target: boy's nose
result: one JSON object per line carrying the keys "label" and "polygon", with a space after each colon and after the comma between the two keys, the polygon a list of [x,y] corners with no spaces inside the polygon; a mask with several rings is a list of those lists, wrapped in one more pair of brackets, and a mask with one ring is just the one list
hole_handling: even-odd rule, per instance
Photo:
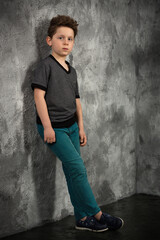
{"label": "boy's nose", "polygon": [[64,44],[67,44],[68,46],[68,39],[64,39]]}

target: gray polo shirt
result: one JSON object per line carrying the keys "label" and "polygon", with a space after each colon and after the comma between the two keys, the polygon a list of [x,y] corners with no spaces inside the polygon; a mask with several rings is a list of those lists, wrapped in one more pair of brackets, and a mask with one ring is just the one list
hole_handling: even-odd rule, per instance
{"label": "gray polo shirt", "polygon": [[[31,85],[32,89],[39,88],[46,91],[45,98],[47,106],[50,119],[53,126],[56,127],[67,126],[68,122],[70,126],[72,121],[74,122],[76,110],[76,98],[80,98],[77,79],[77,75],[75,69],[68,63],[70,62],[65,61],[69,68],[69,72],[50,54],[49,56],[39,62],[35,70],[35,76],[33,80]],[[41,123],[40,119],[37,113],[37,123]]]}

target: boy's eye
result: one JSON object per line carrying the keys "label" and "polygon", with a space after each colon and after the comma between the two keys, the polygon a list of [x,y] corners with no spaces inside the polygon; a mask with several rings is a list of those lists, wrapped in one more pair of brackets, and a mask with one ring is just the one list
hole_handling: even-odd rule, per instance
{"label": "boy's eye", "polygon": [[[68,38],[69,42],[70,41],[74,40],[72,38]],[[58,37],[58,39],[62,40],[64,37]]]}

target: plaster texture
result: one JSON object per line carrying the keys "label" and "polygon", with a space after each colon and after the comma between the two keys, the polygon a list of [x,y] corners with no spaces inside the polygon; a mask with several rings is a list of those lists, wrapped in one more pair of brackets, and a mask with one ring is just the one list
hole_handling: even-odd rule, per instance
{"label": "plaster texture", "polygon": [[137,161],[137,192],[152,194],[156,195],[160,195],[160,106],[160,66],[160,32],[159,28],[160,24],[160,1],[140,1],[138,5],[138,13],[139,11],[138,20],[138,29],[139,35],[137,47],[135,54],[138,63],[136,75],[137,77],[137,96],[136,101],[137,117],[137,140],[137,151],[136,155]]}
{"label": "plaster texture", "polygon": [[[71,205],[64,175],[61,167],[61,163],[43,143],[36,130],[35,115],[35,108],[33,98],[33,93],[30,86],[36,64],[41,59],[51,53],[45,41],[48,26],[50,19],[58,14],[69,15],[77,20],[79,24],[79,31],[73,50],[67,60],[76,68],[78,77],[85,131],[88,139],[87,146],[80,149],[88,174],[88,178],[97,201],[100,206],[134,194],[136,190],[136,178],[138,182],[137,186],[139,192],[143,191],[143,184],[147,187],[145,175],[141,176],[141,171],[145,173],[147,155],[145,151],[149,145],[145,148],[136,140],[138,135],[143,136],[146,126],[142,128],[143,132],[139,134],[140,124],[144,122],[148,123],[146,118],[151,117],[148,113],[142,114],[137,123],[137,118],[142,105],[146,106],[151,103],[138,100],[137,93],[141,95],[146,82],[138,90],[139,82],[139,73],[143,71],[151,85],[151,81],[147,74],[148,66],[139,69],[141,56],[137,53],[139,44],[147,39],[150,43],[150,37],[142,34],[143,24],[150,18],[150,1],[147,6],[136,1],[122,0],[118,1],[114,0],[86,0],[82,1],[78,0],[35,0],[0,1],[0,26],[1,30],[0,37],[0,56],[1,60],[0,73],[1,78],[0,99],[0,131],[1,135],[0,154],[0,237],[23,231],[49,222],[58,220],[74,213]],[[150,175],[154,178],[158,177],[158,172],[152,170],[158,165],[158,145],[154,145],[157,152],[150,170]],[[150,88],[148,88],[150,99],[158,107],[158,91],[155,86],[150,96]],[[156,68],[152,63],[152,73],[158,74],[158,63]],[[152,23],[146,22],[151,25],[146,30],[146,34],[151,34]],[[149,119],[158,127],[158,113],[156,119]],[[150,19],[154,19],[153,14],[156,4],[151,4],[153,6]],[[159,137],[155,128],[152,137]],[[158,76],[155,83],[158,87]],[[155,92],[157,99],[153,100]],[[143,164],[141,164],[141,155],[143,159]],[[138,172],[136,167],[138,162]]]}

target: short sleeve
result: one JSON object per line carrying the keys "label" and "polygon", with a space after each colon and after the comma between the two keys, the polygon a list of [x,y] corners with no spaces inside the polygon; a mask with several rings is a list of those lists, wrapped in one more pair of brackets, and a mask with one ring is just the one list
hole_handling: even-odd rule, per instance
{"label": "short sleeve", "polygon": [[34,90],[34,88],[39,88],[45,91],[47,90],[48,82],[50,73],[50,69],[49,66],[47,66],[42,60],[37,66],[34,72],[34,77],[32,82],[31,85],[32,90]]}
{"label": "short sleeve", "polygon": [[75,70],[76,76],[76,85],[75,94],[75,98],[80,98],[79,89],[77,78],[77,74]]}

